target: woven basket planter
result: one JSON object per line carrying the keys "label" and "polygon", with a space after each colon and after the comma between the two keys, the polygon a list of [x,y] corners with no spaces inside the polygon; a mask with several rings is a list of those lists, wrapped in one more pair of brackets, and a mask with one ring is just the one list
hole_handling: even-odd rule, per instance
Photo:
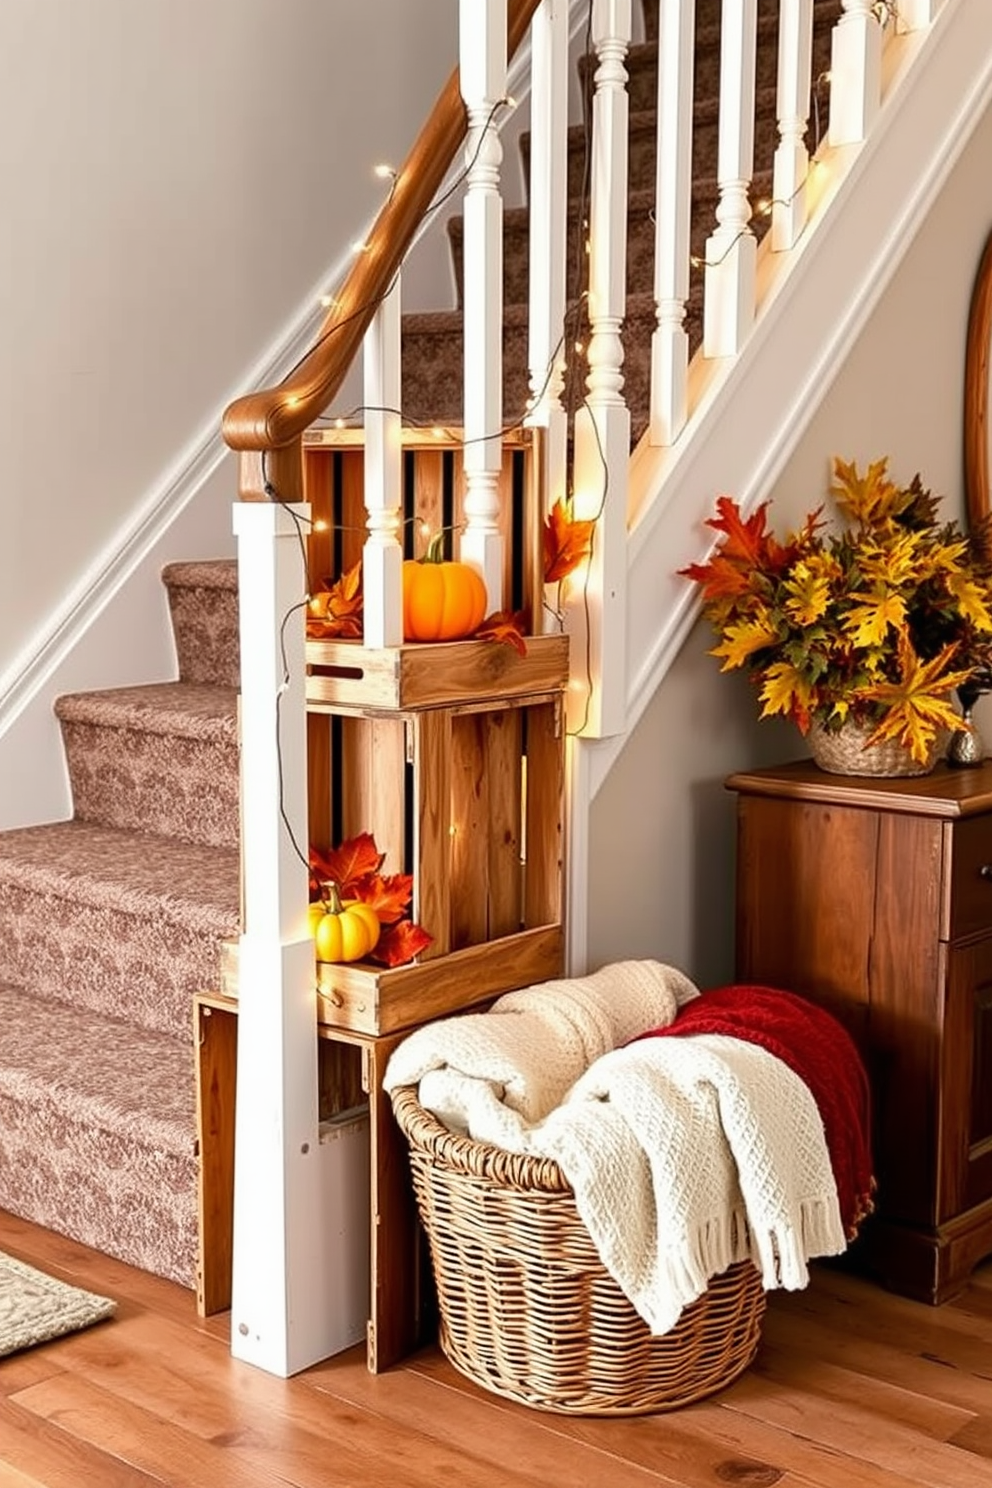
{"label": "woven basket planter", "polygon": [[420,1216],[428,1237],[439,1303],[441,1348],[454,1366],[484,1389],[538,1409],[580,1415],[619,1415],[665,1411],[694,1402],[725,1387],[749,1365],[757,1351],[766,1299],[759,1275],[750,1262],[738,1264],[712,1280],[706,1293],[685,1309],[673,1331],[654,1337],[601,1263],[560,1167],[550,1160],[518,1155],[452,1133],[421,1107],[412,1089],[400,1089],[393,1093],[393,1111],[409,1143],[412,1175]]}
{"label": "woven basket planter", "polygon": [[839,731],[831,732],[816,723],[811,724],[806,741],[815,762],[824,771],[836,774],[895,778],[929,774],[946,751],[948,739],[945,731],[937,736],[925,762],[916,761],[907,749],[896,741],[888,740],[870,745],[866,743],[873,728],[849,721]]}

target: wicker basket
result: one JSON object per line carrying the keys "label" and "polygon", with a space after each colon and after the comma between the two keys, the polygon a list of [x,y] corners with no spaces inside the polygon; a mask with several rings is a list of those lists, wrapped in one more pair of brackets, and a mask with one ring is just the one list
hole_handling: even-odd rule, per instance
{"label": "wicker basket", "polygon": [[618,1415],[665,1411],[691,1403],[726,1386],[748,1366],[757,1351],[766,1298],[759,1275],[750,1262],[738,1264],[712,1280],[706,1293],[685,1309],[673,1331],[654,1337],[601,1263],[560,1168],[551,1160],[513,1154],[451,1133],[420,1105],[411,1089],[394,1091],[393,1110],[409,1143],[413,1181],[419,1212],[428,1236],[440,1310],[440,1346],[453,1365],[484,1388],[537,1409],[581,1415]]}
{"label": "wicker basket", "polygon": [[830,773],[881,778],[900,778],[929,774],[947,750],[948,733],[940,730],[924,763],[914,760],[908,749],[894,739],[868,744],[872,728],[848,720],[839,731],[830,731],[815,722],[810,727],[806,741],[815,762],[821,769]]}

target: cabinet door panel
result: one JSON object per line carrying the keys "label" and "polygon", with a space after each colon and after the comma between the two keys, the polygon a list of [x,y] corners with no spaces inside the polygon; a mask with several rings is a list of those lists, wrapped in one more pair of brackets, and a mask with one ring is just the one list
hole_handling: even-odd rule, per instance
{"label": "cabinet door panel", "polygon": [[992,815],[984,815],[954,823],[952,842],[952,887],[950,939],[956,940],[969,935],[985,933],[992,925]]}
{"label": "cabinet door panel", "polygon": [[973,945],[956,948],[950,952],[942,1052],[941,1109],[941,1161],[939,1195],[941,1221],[992,1197],[992,937]]}

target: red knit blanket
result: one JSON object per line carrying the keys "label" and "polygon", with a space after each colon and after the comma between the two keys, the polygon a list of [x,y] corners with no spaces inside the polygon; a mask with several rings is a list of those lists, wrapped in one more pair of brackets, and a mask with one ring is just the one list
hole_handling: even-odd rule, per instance
{"label": "red knit blanket", "polygon": [[685,1036],[704,1033],[725,1035],[757,1044],[784,1062],[807,1085],[819,1110],[837,1189],[841,1217],[849,1239],[853,1239],[863,1218],[871,1212],[874,1187],[870,1140],[870,1092],[864,1065],[850,1036],[834,1016],[794,993],[760,986],[733,985],[707,991],[683,1007],[671,1024],[650,1031],[640,1037]]}

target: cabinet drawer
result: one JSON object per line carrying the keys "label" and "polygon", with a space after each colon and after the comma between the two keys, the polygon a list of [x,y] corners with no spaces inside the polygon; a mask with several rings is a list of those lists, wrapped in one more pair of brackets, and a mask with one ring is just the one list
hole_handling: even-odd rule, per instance
{"label": "cabinet drawer", "polygon": [[992,929],[992,813],[955,822],[952,832],[950,936],[952,940]]}

